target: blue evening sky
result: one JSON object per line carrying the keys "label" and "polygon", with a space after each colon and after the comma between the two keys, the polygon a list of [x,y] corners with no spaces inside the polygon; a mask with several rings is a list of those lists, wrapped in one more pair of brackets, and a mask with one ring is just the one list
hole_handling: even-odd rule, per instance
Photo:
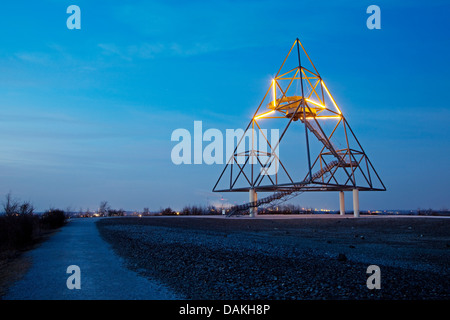
{"label": "blue evening sky", "polygon": [[[220,1],[63,1],[59,0],[21,1],[2,1],[0,17],[1,42],[0,51],[0,196],[10,191],[18,198],[31,201],[40,211],[50,207],[96,209],[101,200],[107,200],[115,208],[138,210],[148,206],[152,211],[169,206],[179,210],[185,205],[216,203],[221,195],[210,192],[224,165],[174,165],[169,155],[175,143],[170,140],[173,130],[184,127],[193,133],[194,120],[203,121],[203,129],[245,128],[292,43],[299,37],[334,96],[386,186],[387,192],[360,193],[360,209],[406,209],[450,207],[449,140],[449,108],[450,4],[446,1],[262,1],[258,0]],[[292,201],[307,207],[338,209],[338,195],[334,193],[306,193]],[[67,7],[73,3],[81,8],[81,30],[70,30],[66,27]],[[381,30],[370,30],[366,27],[367,7],[376,3],[381,9]],[[229,202],[242,202],[248,195],[222,194]],[[351,208],[350,193],[347,199],[347,208]]]}

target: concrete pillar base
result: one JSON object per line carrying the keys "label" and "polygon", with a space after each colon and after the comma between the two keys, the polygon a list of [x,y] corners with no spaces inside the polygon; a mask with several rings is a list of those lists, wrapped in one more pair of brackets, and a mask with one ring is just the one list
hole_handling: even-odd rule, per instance
{"label": "concrete pillar base", "polygon": [[[249,202],[256,202],[257,200],[257,194],[255,190],[254,189],[250,189],[249,192]],[[249,213],[250,217],[256,217],[257,215],[257,207],[252,207],[249,209]]]}
{"label": "concrete pillar base", "polygon": [[345,215],[345,206],[344,191],[339,191],[339,195],[340,211],[340,215]]}
{"label": "concrete pillar base", "polygon": [[359,190],[357,189],[353,189],[353,205],[354,217],[358,217],[360,216],[359,205]]}

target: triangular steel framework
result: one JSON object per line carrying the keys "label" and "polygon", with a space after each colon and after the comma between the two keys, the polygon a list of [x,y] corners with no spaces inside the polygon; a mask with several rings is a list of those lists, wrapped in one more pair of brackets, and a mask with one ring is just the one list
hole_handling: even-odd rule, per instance
{"label": "triangular steel framework", "polygon": [[[259,192],[275,192],[273,195],[259,200],[249,206],[258,206],[306,191],[343,191],[357,189],[364,191],[385,191],[386,188],[326,85],[300,41],[296,39],[258,107],[213,188],[213,192],[244,192],[253,189]],[[304,128],[304,144],[306,151],[306,159],[297,159],[305,162],[306,172],[303,176],[290,174],[279,156],[280,144],[291,125],[298,121]],[[261,125],[266,125],[271,121],[283,121],[278,141],[271,144]],[[269,150],[256,150],[254,141],[256,133],[265,140]],[[250,142],[248,150],[240,148],[246,137]],[[314,159],[313,143],[320,144]],[[340,146],[336,145],[339,133],[344,143]],[[274,174],[268,174],[268,170],[275,167]],[[280,181],[279,176],[283,175],[286,181]],[[263,110],[265,104],[267,109]]]}

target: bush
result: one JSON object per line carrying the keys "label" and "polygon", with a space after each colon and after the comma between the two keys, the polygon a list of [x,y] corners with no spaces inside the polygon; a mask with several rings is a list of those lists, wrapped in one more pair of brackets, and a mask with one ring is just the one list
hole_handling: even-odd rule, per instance
{"label": "bush", "polygon": [[181,214],[184,215],[212,215],[221,214],[221,210],[216,208],[212,206],[205,207],[199,206],[194,206],[196,205],[192,206],[186,206],[182,209]]}
{"label": "bush", "polygon": [[162,210],[161,211],[161,215],[174,215],[177,213],[175,212],[169,207],[167,208],[166,208]]}
{"label": "bush", "polygon": [[34,208],[30,202],[25,202],[21,203],[19,200],[13,199],[11,193],[8,193],[5,198],[5,202],[3,203],[4,215],[0,215],[0,248],[10,249],[23,247],[32,241],[36,235],[38,235],[40,231],[39,226],[39,217],[33,214]]}
{"label": "bush", "polygon": [[107,214],[109,217],[116,216],[124,216],[125,212],[125,210],[121,209],[117,210],[113,209],[109,209],[107,210]]}
{"label": "bush", "polygon": [[65,213],[63,210],[55,209],[51,209],[47,211],[41,216],[40,222],[41,220],[41,227],[49,229],[53,229],[61,227],[65,224],[67,218]]}
{"label": "bush", "polygon": [[4,215],[0,216],[0,248],[16,248],[21,247],[31,242],[36,235],[39,234],[39,217],[35,215],[29,214],[24,214],[20,215],[19,214],[15,215]]}
{"label": "bush", "polygon": [[34,214],[34,207],[29,201],[22,202],[12,197],[11,193],[8,193],[3,204],[4,214],[0,216],[0,250],[20,249],[32,243],[41,235],[41,229],[53,229],[58,228],[64,225],[66,221],[66,216],[64,211],[51,209],[46,212],[41,216]]}

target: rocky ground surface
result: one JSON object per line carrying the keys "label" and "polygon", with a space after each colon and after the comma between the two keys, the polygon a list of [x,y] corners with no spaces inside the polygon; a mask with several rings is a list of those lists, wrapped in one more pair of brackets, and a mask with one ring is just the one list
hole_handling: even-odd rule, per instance
{"label": "rocky ground surface", "polygon": [[[343,299],[450,299],[449,263],[450,259],[450,219],[428,218],[392,218],[368,217],[359,219],[343,218],[260,219],[177,217],[147,217],[143,218],[122,218],[102,219],[96,223],[101,235],[126,262],[128,267],[146,277],[160,281],[186,299]],[[381,271],[381,289],[368,290],[366,283],[369,276],[366,272],[369,265],[378,265]]]}

